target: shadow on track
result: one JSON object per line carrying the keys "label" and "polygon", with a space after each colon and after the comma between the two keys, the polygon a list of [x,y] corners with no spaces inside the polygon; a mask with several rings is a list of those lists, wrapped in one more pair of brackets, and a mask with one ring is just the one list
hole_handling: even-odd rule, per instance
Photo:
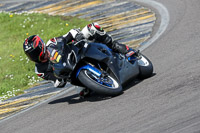
{"label": "shadow on track", "polygon": [[113,98],[113,97],[108,96],[104,95],[101,95],[93,92],[91,95],[91,96],[84,98],[84,99],[79,97],[79,94],[76,94],[69,96],[54,100],[54,101],[49,102],[49,104],[54,104],[68,102],[70,104],[74,104],[83,102],[87,101],[91,102],[95,102],[99,101],[106,100]]}
{"label": "shadow on track", "polygon": [[[139,79],[135,79],[131,81],[130,81],[124,85],[123,86],[124,90],[120,95],[116,96],[109,96],[100,94],[93,92],[91,93],[89,97],[84,98],[84,99],[79,97],[79,94],[74,94],[70,96],[65,97],[58,99],[55,100],[48,103],[49,104],[55,104],[68,102],[70,104],[74,104],[88,101],[91,102],[96,102],[104,100],[108,100],[119,96],[123,94],[124,92],[125,91],[138,84],[139,83],[140,83],[144,80]],[[150,78],[156,75],[154,72],[153,74]]]}

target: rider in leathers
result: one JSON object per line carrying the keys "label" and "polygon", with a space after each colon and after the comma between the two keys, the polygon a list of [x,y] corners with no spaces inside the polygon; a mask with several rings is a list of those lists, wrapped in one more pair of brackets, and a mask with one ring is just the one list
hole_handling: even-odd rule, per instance
{"label": "rider in leathers", "polygon": [[[120,53],[125,54],[129,51],[129,47],[123,44],[118,43],[118,42],[113,40],[112,37],[107,34],[98,23],[91,23],[83,28],[81,32],[79,29],[72,29],[66,34],[60,37],[53,38],[48,41],[45,46],[45,47],[41,49],[45,51],[42,53],[48,53],[44,55],[44,59],[48,57],[49,58],[43,61],[36,61],[31,59],[30,55],[27,54],[27,51],[29,51],[29,48],[25,46],[28,45],[30,38],[25,39],[24,46],[24,50],[27,55],[31,60],[36,62],[35,67],[35,71],[38,76],[46,80],[50,80],[54,82],[54,86],[57,87],[64,87],[66,83],[66,80],[58,78],[54,73],[53,70],[52,64],[59,62],[59,61],[61,57],[60,53],[62,48],[63,47],[59,45],[62,44],[66,44],[70,43],[74,41],[77,42],[83,39],[86,39],[90,41],[97,42],[105,44],[114,51]],[[84,94],[85,89],[84,91],[81,91],[80,95],[85,95],[88,93]],[[33,41],[37,41],[38,35],[36,39],[32,38],[31,38]],[[65,42],[63,43],[58,43],[60,42]],[[25,49],[27,48],[28,50]],[[40,55],[41,57],[41,52]]]}

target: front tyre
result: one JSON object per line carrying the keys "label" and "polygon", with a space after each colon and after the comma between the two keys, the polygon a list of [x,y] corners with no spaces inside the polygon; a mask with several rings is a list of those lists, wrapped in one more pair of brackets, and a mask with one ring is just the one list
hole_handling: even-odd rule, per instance
{"label": "front tyre", "polygon": [[153,65],[151,61],[145,56],[141,54],[140,56],[140,60],[139,58],[138,63],[140,71],[139,78],[143,79],[151,77],[153,73]]}
{"label": "front tyre", "polygon": [[78,76],[78,78],[83,85],[92,90],[99,93],[108,95],[113,96],[114,96],[118,95],[122,93],[122,87],[120,83],[112,77],[109,75],[99,77],[95,75],[95,74],[90,71],[86,69],[82,70],[81,70]]}

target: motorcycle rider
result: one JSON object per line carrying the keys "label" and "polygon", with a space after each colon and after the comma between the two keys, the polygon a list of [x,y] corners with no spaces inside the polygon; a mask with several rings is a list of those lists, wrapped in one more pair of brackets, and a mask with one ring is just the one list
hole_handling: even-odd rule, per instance
{"label": "motorcycle rider", "polygon": [[[38,36],[37,35],[33,35],[24,40],[23,47],[25,53],[31,61],[35,62],[35,73],[40,77],[46,80],[50,80],[54,82],[54,87],[64,87],[67,83],[66,79],[63,79],[55,75],[54,72],[52,65],[58,63],[61,58],[62,47],[64,47],[60,45],[65,44],[67,44],[73,41],[77,42],[83,40],[81,39],[86,39],[89,41],[97,42],[105,44],[115,52],[118,52],[124,54],[128,53],[130,51],[129,47],[125,45],[113,40],[111,36],[106,33],[98,23],[93,23],[86,25],[81,31],[78,29],[71,29],[68,33],[64,35],[59,37],[55,37],[51,39],[45,44],[43,40]],[[83,97],[88,95],[90,91],[88,89],[84,89],[80,92],[80,96]],[[60,42],[65,42],[63,43],[58,43]]]}

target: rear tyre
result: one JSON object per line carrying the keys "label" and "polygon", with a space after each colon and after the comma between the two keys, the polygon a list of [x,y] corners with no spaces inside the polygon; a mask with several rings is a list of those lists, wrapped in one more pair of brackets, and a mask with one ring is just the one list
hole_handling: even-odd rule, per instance
{"label": "rear tyre", "polygon": [[114,78],[109,75],[103,77],[99,77],[95,75],[95,74],[90,71],[86,69],[87,70],[81,70],[78,76],[78,78],[83,85],[92,90],[99,93],[104,94],[111,96],[115,96],[121,94],[122,92],[122,87],[120,83]]}

